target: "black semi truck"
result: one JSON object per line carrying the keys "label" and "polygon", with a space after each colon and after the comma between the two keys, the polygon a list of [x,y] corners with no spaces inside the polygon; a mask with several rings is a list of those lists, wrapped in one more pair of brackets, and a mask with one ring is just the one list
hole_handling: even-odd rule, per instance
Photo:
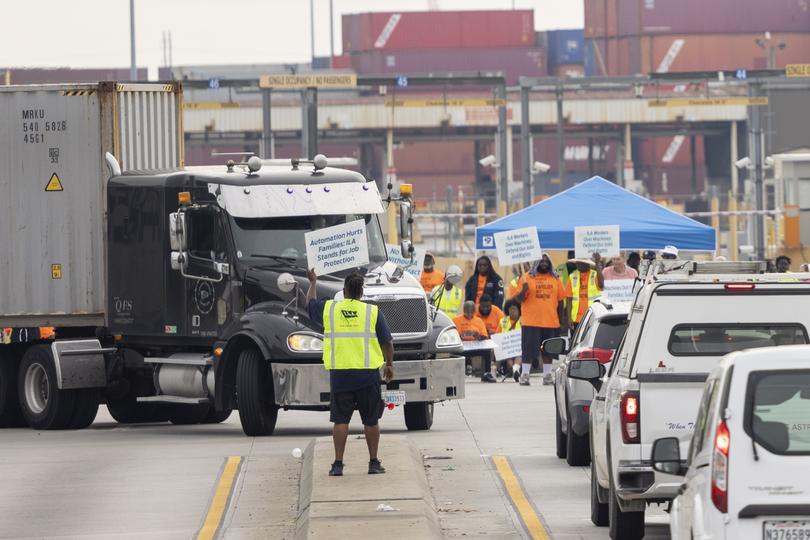
{"label": "black semi truck", "polygon": [[[386,205],[398,205],[403,252],[409,251],[412,203],[408,197],[382,199],[376,183],[353,171],[329,167],[325,157],[271,164],[254,157],[244,163],[194,169],[170,163],[161,170],[130,170],[123,173],[115,152],[133,164],[138,150],[160,152],[162,139],[155,128],[124,134],[126,90],[119,85],[112,111],[112,136],[60,156],[66,165],[55,173],[63,191],[46,191],[30,171],[49,171],[57,165],[29,166],[48,154],[40,147],[8,156],[12,167],[0,168],[0,189],[11,212],[0,238],[12,248],[2,250],[3,281],[0,299],[0,427],[27,425],[35,429],[78,429],[92,424],[100,404],[106,404],[113,418],[122,423],[165,421],[181,424],[222,422],[237,408],[246,435],[272,435],[279,409],[327,410],[330,398],[328,376],[321,363],[323,321],[310,320],[304,296],[307,287],[305,233],[363,219],[369,257],[364,300],[378,305],[391,326],[395,347],[395,379],[383,388],[386,401],[403,405],[408,430],[430,429],[434,402],[464,397],[464,364],[461,341],[451,320],[430,306],[417,280],[388,260],[379,217],[387,211]],[[318,298],[341,298],[344,272],[319,278]],[[105,161],[110,173],[101,175],[94,151],[110,149]],[[130,92],[169,92],[131,84]],[[45,109],[43,123],[62,109],[54,106]],[[16,101],[43,100],[40,90]],[[78,174],[83,160],[89,161],[92,174]],[[59,105],[69,95],[45,96]]]}

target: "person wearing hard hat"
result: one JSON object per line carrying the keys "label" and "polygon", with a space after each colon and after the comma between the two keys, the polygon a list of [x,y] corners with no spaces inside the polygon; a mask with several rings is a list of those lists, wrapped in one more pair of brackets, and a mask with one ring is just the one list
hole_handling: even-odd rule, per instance
{"label": "person wearing hard hat", "polygon": [[435,258],[431,252],[426,252],[423,264],[423,268],[420,277],[420,284],[428,295],[437,287],[441,285],[445,278],[445,273],[435,269]]}
{"label": "person wearing hard hat", "polygon": [[457,265],[451,265],[447,270],[442,283],[433,288],[429,295],[430,303],[453,319],[461,314],[464,293],[457,285],[463,279],[463,272]]}
{"label": "person wearing hard hat", "polygon": [[576,266],[576,270],[570,274],[566,289],[566,295],[570,303],[569,321],[573,331],[582,319],[593,301],[601,295],[604,288],[604,277],[602,273],[603,261],[599,253],[593,253],[593,260],[585,259],[572,259]]}
{"label": "person wearing hard hat", "polygon": [[679,252],[678,248],[672,245],[666,245],[661,252],[661,259],[666,260],[675,260],[679,258]]}

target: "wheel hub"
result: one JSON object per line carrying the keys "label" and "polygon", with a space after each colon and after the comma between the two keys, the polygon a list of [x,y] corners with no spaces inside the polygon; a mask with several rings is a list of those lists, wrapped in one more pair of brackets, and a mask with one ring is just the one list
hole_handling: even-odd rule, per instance
{"label": "wheel hub", "polygon": [[47,406],[49,398],[49,379],[46,371],[42,365],[36,363],[30,365],[27,370],[25,376],[25,396],[27,405],[33,413],[40,414],[44,411]]}

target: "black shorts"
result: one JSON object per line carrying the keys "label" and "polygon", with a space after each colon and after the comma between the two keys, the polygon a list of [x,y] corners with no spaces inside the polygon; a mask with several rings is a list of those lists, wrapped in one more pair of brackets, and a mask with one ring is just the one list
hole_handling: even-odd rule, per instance
{"label": "black shorts", "polygon": [[353,391],[333,393],[331,397],[330,410],[330,421],[337,424],[349,424],[353,414],[354,410],[358,410],[364,426],[376,426],[383,412],[384,404],[381,395],[381,385],[373,385],[364,387]]}
{"label": "black shorts", "polygon": [[521,326],[521,338],[522,360],[524,362],[535,363],[539,361],[540,355],[540,347],[543,341],[559,336],[559,328],[546,328],[526,326]]}

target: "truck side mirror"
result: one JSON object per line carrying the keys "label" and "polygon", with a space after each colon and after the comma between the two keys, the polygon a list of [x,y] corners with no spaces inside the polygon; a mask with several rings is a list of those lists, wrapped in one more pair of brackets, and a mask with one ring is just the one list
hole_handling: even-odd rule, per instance
{"label": "truck side mirror", "polygon": [[[402,201],[399,203],[400,215],[400,237],[403,241],[412,239],[413,219],[412,203],[409,201]],[[403,248],[403,255],[407,254]]]}
{"label": "truck side mirror", "polygon": [[169,215],[169,229],[171,250],[177,252],[188,250],[187,249],[186,212],[174,212]]}
{"label": "truck side mirror", "polygon": [[674,437],[668,437],[655,440],[653,445],[651,458],[653,467],[656,471],[672,475],[681,476],[685,475],[687,468],[681,464],[680,451],[680,443],[678,439]]}

